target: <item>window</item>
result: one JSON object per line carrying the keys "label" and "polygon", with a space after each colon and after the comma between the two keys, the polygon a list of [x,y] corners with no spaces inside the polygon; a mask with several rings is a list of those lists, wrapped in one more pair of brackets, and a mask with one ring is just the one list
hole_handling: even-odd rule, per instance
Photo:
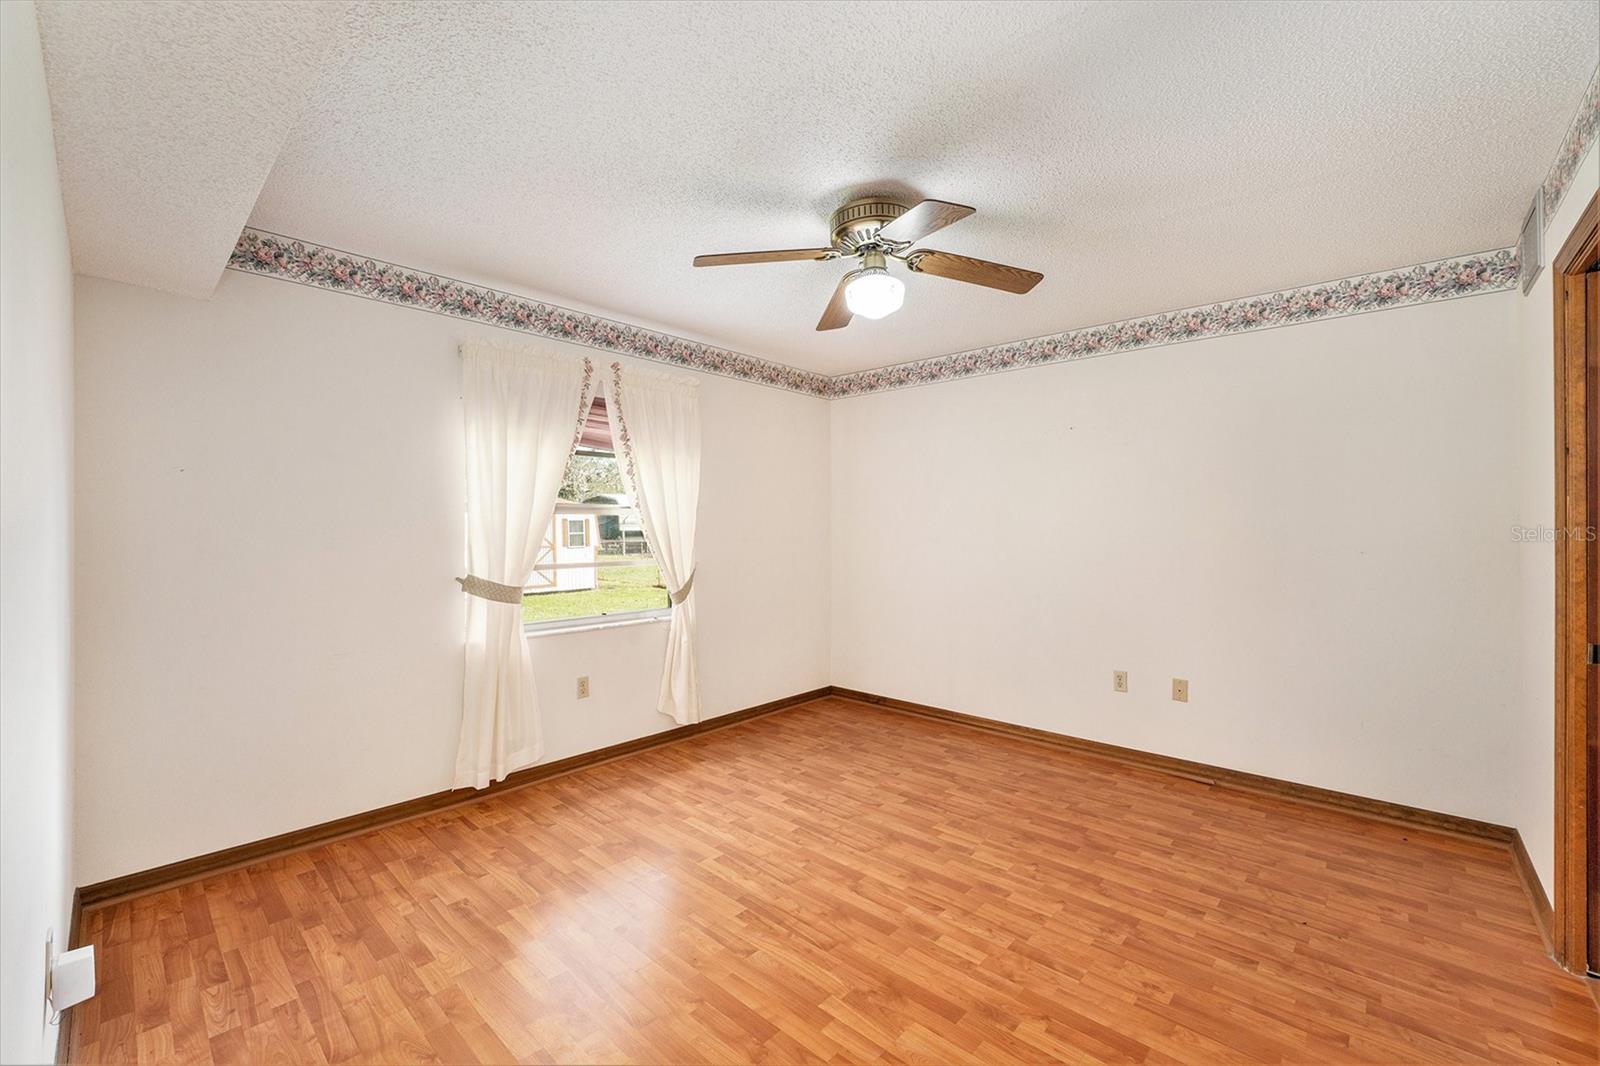
{"label": "window", "polygon": [[577,451],[572,455],[533,578],[523,594],[523,617],[528,629],[560,628],[584,622],[665,617],[670,611],[668,596],[632,500],[624,493],[602,398],[593,402]]}

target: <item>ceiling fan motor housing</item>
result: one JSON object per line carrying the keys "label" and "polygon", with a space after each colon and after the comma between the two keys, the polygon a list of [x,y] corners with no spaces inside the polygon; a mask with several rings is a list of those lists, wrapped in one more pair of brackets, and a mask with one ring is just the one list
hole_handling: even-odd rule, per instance
{"label": "ceiling fan motor housing", "polygon": [[844,254],[851,254],[864,244],[870,243],[882,227],[909,210],[906,206],[876,196],[852,201],[835,211],[830,220],[833,247]]}

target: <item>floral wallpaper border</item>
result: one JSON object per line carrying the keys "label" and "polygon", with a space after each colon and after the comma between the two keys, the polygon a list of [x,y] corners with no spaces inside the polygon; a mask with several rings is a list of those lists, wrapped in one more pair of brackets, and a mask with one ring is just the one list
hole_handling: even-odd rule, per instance
{"label": "floral wallpaper border", "polygon": [[602,350],[819,396],[828,395],[827,376],[698,342],[429,273],[250,228],[242,232],[229,259],[228,269],[268,276],[588,346]]}
{"label": "floral wallpaper border", "polygon": [[1544,217],[1547,226],[1551,223],[1558,208],[1570,187],[1577,168],[1593,144],[1600,129],[1600,67],[1596,68],[1555,160],[1548,172],[1542,186]]}
{"label": "floral wallpaper border", "polygon": [[822,397],[844,397],[1054,363],[1513,288],[1519,265],[1511,248],[1140,318],[831,377],[663,333],[266,232],[246,228],[231,254],[228,269],[273,277],[691,369]]}
{"label": "floral wallpaper border", "polygon": [[1316,285],[1086,328],[830,378],[829,396],[838,397],[902,388],[1324,319],[1510,289],[1517,284],[1518,264],[1514,249],[1504,249],[1381,273],[1367,274]]}

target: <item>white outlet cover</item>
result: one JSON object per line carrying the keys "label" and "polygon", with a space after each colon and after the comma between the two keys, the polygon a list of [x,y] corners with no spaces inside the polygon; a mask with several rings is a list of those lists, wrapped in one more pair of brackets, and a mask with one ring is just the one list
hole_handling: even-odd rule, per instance
{"label": "white outlet cover", "polygon": [[92,944],[57,955],[52,964],[49,983],[51,1007],[59,1013],[95,995],[96,982],[94,952]]}

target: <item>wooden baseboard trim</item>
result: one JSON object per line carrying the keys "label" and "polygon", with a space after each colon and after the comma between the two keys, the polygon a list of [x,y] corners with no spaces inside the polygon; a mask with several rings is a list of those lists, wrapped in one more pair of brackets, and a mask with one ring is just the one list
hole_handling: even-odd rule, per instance
{"label": "wooden baseboard trim", "polygon": [[823,687],[578,755],[516,771],[503,780],[479,790],[454,789],[442,791],[251,842],[81,887],[76,894],[82,909],[93,909],[133,897],[148,894],[222,871],[309,848],[340,838],[479,800],[630,755],[679,742],[827,696],[832,689]]}
{"label": "wooden baseboard trim", "polygon": [[1186,778],[1209,785],[1272,795],[1302,803],[1353,813],[1414,827],[1511,846],[1517,832],[1510,827],[1279,779],[1018,725],[870,693],[833,686],[833,695],[884,709],[934,719]]}
{"label": "wooden baseboard trim", "polygon": [[1552,905],[1538,876],[1520,833],[1514,830],[1511,848],[1514,865],[1528,899],[1531,911],[1547,952],[1553,955],[1553,942],[1552,938],[1553,918]]}
{"label": "wooden baseboard trim", "polygon": [[[58,1025],[58,1031],[55,1060],[56,1066],[61,1066],[72,1061],[72,1047],[75,1034],[73,1020],[76,1008],[69,1008],[62,1012]],[[70,950],[81,946],[80,942],[82,914],[83,910],[81,892],[77,887],[73,889],[66,949]]]}
{"label": "wooden baseboard trim", "polygon": [[1600,978],[1571,973],[1555,958],[1553,938],[1553,907],[1533,866],[1520,832],[1515,832],[1510,847],[1511,855],[1520,881],[1527,897],[1532,914],[1547,955],[1563,973],[1583,982],[1586,989],[1600,1011]]}

